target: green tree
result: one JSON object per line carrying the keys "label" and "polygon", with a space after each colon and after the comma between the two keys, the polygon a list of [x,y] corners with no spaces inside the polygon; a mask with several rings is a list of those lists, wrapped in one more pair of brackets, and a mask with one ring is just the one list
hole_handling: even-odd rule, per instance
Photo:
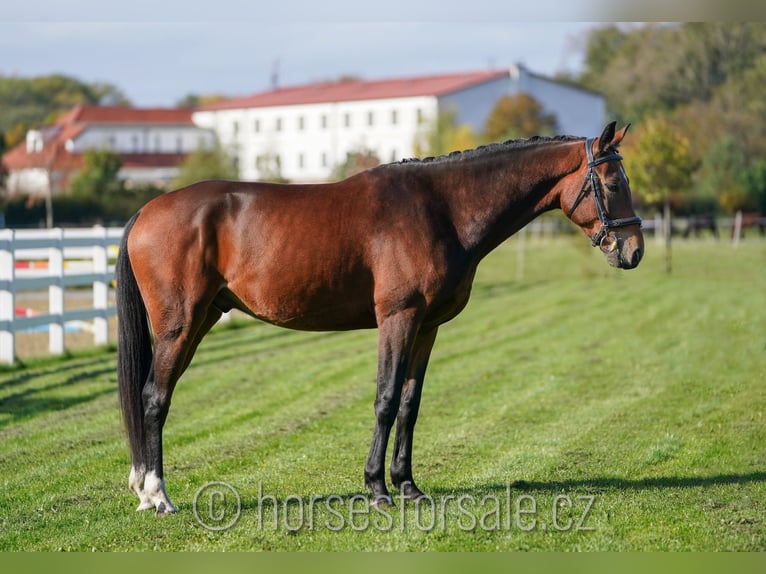
{"label": "green tree", "polygon": [[733,213],[743,208],[747,203],[748,189],[745,175],[746,171],[744,155],[732,138],[725,138],[710,145],[702,161],[696,176],[699,192],[704,196],[716,198],[720,206],[728,213]]}
{"label": "green tree", "polygon": [[202,95],[198,94],[190,93],[175,102],[175,107],[180,108],[195,108],[197,107],[215,103],[226,99],[225,95],[218,93],[214,93]]}
{"label": "green tree", "polygon": [[600,89],[604,82],[603,77],[604,71],[608,68],[612,61],[621,51],[627,39],[629,33],[616,25],[612,24],[607,26],[595,29],[589,33],[585,50],[583,71],[580,77],[580,82],[583,86]]}
{"label": "green tree", "polygon": [[456,119],[457,115],[454,110],[440,111],[434,123],[424,125],[415,138],[414,147],[415,155],[419,157],[443,155],[455,151],[459,151],[472,148],[476,146],[477,139],[470,125],[466,124],[458,125]]}
{"label": "green tree", "polygon": [[178,188],[203,180],[216,179],[235,179],[239,176],[236,165],[220,146],[216,146],[210,150],[200,148],[191,153],[182,164],[178,175],[172,182],[173,187]]}
{"label": "green tree", "polygon": [[691,177],[696,165],[690,153],[690,141],[662,117],[656,117],[645,121],[637,131],[638,133],[625,144],[625,156],[624,163],[631,180],[631,187],[645,204],[658,207],[665,204],[673,195],[687,191],[691,184]]}
{"label": "green tree", "polygon": [[750,210],[757,211],[762,214],[766,214],[766,159],[760,159],[744,171],[743,177],[747,198],[744,208]]}
{"label": "green tree", "polygon": [[531,95],[524,93],[512,94],[499,99],[487,119],[485,125],[483,139],[488,142],[501,141],[538,135],[553,135],[556,131],[557,122],[554,114],[546,113],[542,105]]}
{"label": "green tree", "polygon": [[[0,194],[4,191],[5,187],[5,179],[7,175],[7,171],[2,161],[0,161]],[[7,149],[5,134],[0,130],[0,159]]]}
{"label": "green tree", "polygon": [[345,160],[334,167],[330,177],[333,180],[340,180],[376,166],[380,164],[380,159],[374,151],[364,148],[360,148],[353,151],[347,152]]}
{"label": "green tree", "polygon": [[109,150],[91,149],[84,152],[84,166],[71,182],[69,190],[71,196],[77,199],[96,199],[103,202],[115,197],[119,197],[124,191],[124,184],[119,178],[119,172],[122,166],[121,158]]}
{"label": "green tree", "polygon": [[693,102],[708,102],[717,88],[743,73],[766,51],[766,22],[725,23],[650,24],[637,27],[613,26],[595,31],[590,35],[586,49],[585,66],[580,78],[581,86],[601,92],[606,96],[609,113],[622,121],[637,122],[646,117],[669,112]]}
{"label": "green tree", "polygon": [[58,115],[77,105],[130,105],[129,101],[119,89],[111,84],[97,83],[85,83],[75,78],[59,74],[27,78],[0,76],[0,108],[3,112],[0,116],[0,131],[9,131],[21,124],[23,134],[30,127],[51,123]]}
{"label": "green tree", "polygon": [[686,192],[691,184],[695,163],[689,152],[690,145],[688,139],[662,118],[653,118],[644,123],[636,137],[631,139],[632,144],[626,147],[624,164],[631,181],[631,189],[635,191],[647,205],[662,206],[664,215],[665,261],[666,272],[670,272],[671,266],[671,197]]}

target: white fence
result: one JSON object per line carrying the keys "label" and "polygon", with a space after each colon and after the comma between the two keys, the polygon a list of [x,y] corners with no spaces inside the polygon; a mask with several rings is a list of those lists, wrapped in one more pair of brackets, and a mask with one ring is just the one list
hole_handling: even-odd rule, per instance
{"label": "white fence", "polygon": [[[108,318],[116,313],[115,307],[109,305],[109,287],[114,275],[114,267],[109,265],[110,253],[113,257],[123,233],[123,228],[96,228],[88,229],[17,230],[0,229],[0,363],[12,364],[16,355],[16,333],[40,326],[47,326],[50,354],[63,354],[65,342],[64,334],[67,321],[93,321],[94,344],[100,345],[108,343]],[[16,308],[16,294],[23,291],[38,290],[48,288],[48,312],[29,316]],[[65,290],[70,287],[92,286],[93,305],[88,308],[65,310]]]}

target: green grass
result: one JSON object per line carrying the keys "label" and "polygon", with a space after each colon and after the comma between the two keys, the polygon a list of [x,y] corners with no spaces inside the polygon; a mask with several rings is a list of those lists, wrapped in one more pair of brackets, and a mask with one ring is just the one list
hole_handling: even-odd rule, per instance
{"label": "green grass", "polygon": [[[372,433],[376,332],[299,333],[250,322],[219,328],[206,339],[177,390],[164,436],[168,493],[181,512],[165,519],[133,511],[138,501],[127,489],[128,458],[117,407],[114,354],[106,352],[36,362],[0,373],[0,550],[766,550],[766,295],[766,242],[750,238],[736,249],[726,242],[675,242],[672,276],[664,275],[660,250],[650,240],[646,260],[633,272],[614,271],[579,237],[528,245],[523,281],[516,278],[517,242],[505,243],[482,264],[468,309],[441,329],[430,364],[415,440],[414,470],[420,486],[434,502],[399,504],[382,515],[362,502],[362,471]],[[195,493],[212,480],[231,484],[242,499],[237,524],[222,532],[203,529],[194,512]],[[235,514],[235,499],[230,495],[212,510],[226,521]],[[202,520],[215,526],[206,503],[209,490],[200,495],[197,511]]]}

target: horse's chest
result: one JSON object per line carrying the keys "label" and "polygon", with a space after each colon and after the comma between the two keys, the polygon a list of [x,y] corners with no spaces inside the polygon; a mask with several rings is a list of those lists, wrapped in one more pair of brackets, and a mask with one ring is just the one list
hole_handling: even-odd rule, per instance
{"label": "horse's chest", "polygon": [[460,313],[468,303],[475,273],[475,269],[471,270],[456,269],[454,273],[449,274],[433,286],[429,293],[425,293],[427,306],[425,321],[437,324],[449,321]]}

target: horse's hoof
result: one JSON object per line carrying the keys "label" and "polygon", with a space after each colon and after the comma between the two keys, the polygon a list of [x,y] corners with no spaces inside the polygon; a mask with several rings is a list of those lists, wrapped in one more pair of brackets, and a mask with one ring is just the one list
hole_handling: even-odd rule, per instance
{"label": "horse's hoof", "polygon": [[371,505],[379,508],[390,507],[394,507],[394,503],[392,497],[386,494],[387,495],[380,495],[374,496],[371,502]]}
{"label": "horse's hoof", "polygon": [[425,494],[417,488],[417,486],[411,481],[407,481],[400,484],[399,487],[400,492],[404,498],[412,501],[417,502],[425,498],[427,498]]}
{"label": "horse's hoof", "polygon": [[156,514],[158,516],[166,516],[177,512],[176,508],[171,505],[160,502],[157,507]]}
{"label": "horse's hoof", "polygon": [[137,508],[136,507],[136,512],[139,512],[155,508],[154,504],[150,502],[146,501],[145,502],[141,502]]}

